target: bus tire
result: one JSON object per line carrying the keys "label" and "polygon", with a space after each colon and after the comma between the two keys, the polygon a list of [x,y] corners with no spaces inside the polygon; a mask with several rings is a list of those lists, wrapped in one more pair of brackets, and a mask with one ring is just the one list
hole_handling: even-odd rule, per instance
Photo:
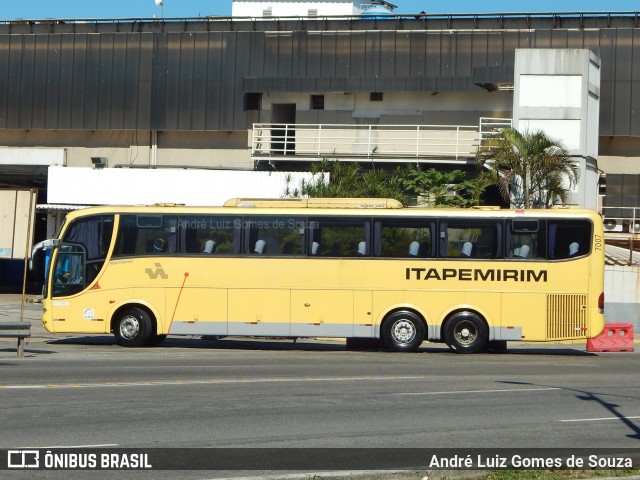
{"label": "bus tire", "polygon": [[138,347],[147,344],[152,337],[152,322],[150,316],[145,310],[135,307],[131,307],[122,311],[117,318],[113,328],[115,339],[117,344],[124,347]]}
{"label": "bus tire", "polygon": [[462,311],[456,313],[446,321],[444,328],[444,339],[448,346],[456,353],[475,353],[485,347],[488,339],[488,329],[484,321],[475,313],[468,311]]}
{"label": "bus tire", "polygon": [[422,344],[425,338],[425,327],[421,318],[416,314],[410,311],[403,311],[392,312],[385,320],[382,325],[382,338],[387,347],[395,351],[414,351]]}

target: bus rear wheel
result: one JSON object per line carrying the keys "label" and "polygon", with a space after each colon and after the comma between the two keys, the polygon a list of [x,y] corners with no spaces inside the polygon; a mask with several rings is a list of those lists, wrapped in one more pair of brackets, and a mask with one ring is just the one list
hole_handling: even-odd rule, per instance
{"label": "bus rear wheel", "polygon": [[152,334],[152,324],[150,316],[145,310],[136,307],[132,307],[123,311],[118,317],[114,325],[114,334],[117,345],[127,347],[137,347],[147,344],[151,338]]}
{"label": "bus rear wheel", "polygon": [[456,353],[474,353],[482,349],[488,341],[488,330],[486,325],[482,319],[473,312],[463,311],[455,314],[447,321],[444,327],[444,339],[448,346]]}
{"label": "bus rear wheel", "polygon": [[389,315],[383,323],[382,328],[382,338],[387,347],[395,351],[414,351],[421,345],[425,337],[425,328],[422,319],[414,313],[409,311],[398,311]]}

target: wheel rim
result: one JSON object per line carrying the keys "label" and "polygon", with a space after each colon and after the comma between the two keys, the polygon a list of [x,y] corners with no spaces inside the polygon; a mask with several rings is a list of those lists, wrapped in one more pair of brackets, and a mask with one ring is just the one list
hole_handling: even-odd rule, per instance
{"label": "wheel rim", "polygon": [[467,346],[473,344],[477,340],[478,336],[478,331],[474,323],[470,321],[466,320],[462,320],[455,325],[453,333],[456,340],[460,345]]}
{"label": "wheel rim", "polygon": [[135,317],[130,315],[125,316],[120,323],[119,331],[121,336],[125,339],[130,340],[134,339],[138,334],[140,330],[140,324],[139,320]]}
{"label": "wheel rim", "polygon": [[392,326],[391,331],[392,337],[395,342],[399,344],[408,344],[412,342],[415,338],[417,333],[414,323],[406,319],[396,320]]}

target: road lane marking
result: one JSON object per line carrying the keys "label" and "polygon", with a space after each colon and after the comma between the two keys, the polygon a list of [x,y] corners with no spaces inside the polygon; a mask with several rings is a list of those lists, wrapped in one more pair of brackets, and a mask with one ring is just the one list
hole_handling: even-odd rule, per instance
{"label": "road lane marking", "polygon": [[75,383],[18,385],[0,385],[0,392],[7,390],[48,389],[65,389],[119,387],[134,387],[190,385],[231,384],[279,383],[297,383],[359,381],[383,381],[422,380],[426,379],[426,376],[355,376],[351,377],[320,377],[314,378],[302,377],[260,378],[218,379],[214,378],[198,380],[186,380],[182,379],[170,380],[147,380],[135,382],[120,382],[114,381],[90,383]]}
{"label": "road lane marking", "polygon": [[617,416],[613,417],[590,418],[576,419],[564,419],[559,422],[585,422],[600,421],[623,420],[630,419],[628,420],[635,419],[640,419],[640,416]]}
{"label": "road lane marking", "polygon": [[[218,379],[214,378],[199,380],[176,380],[156,381],[148,380],[136,382],[113,382],[54,384],[28,385],[0,385],[0,393],[4,390],[43,389],[66,389],[120,387],[142,387],[159,386],[210,385],[272,383],[303,383],[326,382],[363,381],[391,381],[414,380],[425,380],[428,376],[355,376],[353,377],[320,377],[316,378],[304,377],[278,378],[256,378]],[[391,393],[392,396],[423,396],[469,394],[514,393],[542,391],[562,390],[561,387],[542,387],[538,388],[493,389],[477,390],[454,390],[446,391],[404,392]]]}
{"label": "road lane marking", "polygon": [[418,392],[396,393],[393,395],[404,396],[413,396],[436,395],[459,394],[491,393],[500,393],[523,392],[539,391],[562,390],[561,387],[542,387],[540,388],[530,388],[508,389],[498,389],[476,390],[467,390],[447,391],[425,392]]}

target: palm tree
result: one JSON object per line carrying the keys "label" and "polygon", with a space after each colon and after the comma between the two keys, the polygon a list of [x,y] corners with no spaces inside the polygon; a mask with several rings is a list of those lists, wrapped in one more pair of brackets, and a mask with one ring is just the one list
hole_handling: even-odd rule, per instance
{"label": "palm tree", "polygon": [[485,174],[492,178],[492,183],[497,185],[502,196],[516,208],[548,208],[557,203],[567,204],[570,197],[570,189],[579,180],[579,169],[577,164],[573,162],[561,141],[551,138],[541,131],[522,133],[515,129],[509,127],[482,144],[478,151],[477,162],[489,170]]}

